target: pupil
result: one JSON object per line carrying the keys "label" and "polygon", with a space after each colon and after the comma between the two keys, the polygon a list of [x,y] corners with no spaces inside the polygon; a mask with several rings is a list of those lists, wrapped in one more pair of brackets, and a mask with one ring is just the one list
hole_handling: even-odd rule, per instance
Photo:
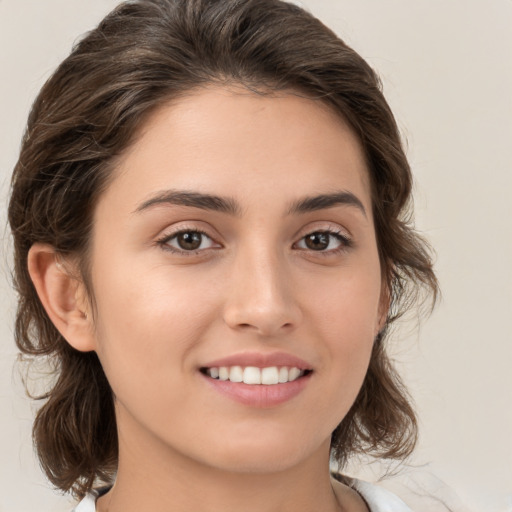
{"label": "pupil", "polygon": [[329,235],[325,233],[317,232],[319,233],[313,233],[307,236],[305,241],[308,248],[314,250],[322,250],[327,248],[329,244]]}
{"label": "pupil", "polygon": [[199,248],[201,244],[201,240],[202,236],[201,233],[195,232],[186,232],[178,234],[178,242],[179,246],[183,249],[190,250],[194,250]]}

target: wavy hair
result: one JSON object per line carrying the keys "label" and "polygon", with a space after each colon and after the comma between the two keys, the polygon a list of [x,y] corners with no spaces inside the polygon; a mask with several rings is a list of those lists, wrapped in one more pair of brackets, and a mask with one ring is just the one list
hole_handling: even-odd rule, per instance
{"label": "wavy hair", "polygon": [[[55,487],[82,496],[98,481],[111,482],[115,475],[118,455],[117,434],[112,392],[96,354],[76,352],[61,336],[45,312],[28,273],[27,253],[35,242],[51,244],[59,254],[77,256],[86,286],[92,216],[98,199],[107,184],[116,158],[129,147],[145,119],[162,104],[209,83],[242,85],[260,94],[292,90],[324,103],[348,123],[361,142],[369,172],[377,241],[382,269],[392,297],[387,326],[421,299],[423,289],[435,298],[438,289],[428,245],[413,229],[411,214],[412,177],[394,117],[382,93],[379,78],[367,63],[322,23],[298,6],[277,0],[133,0],[122,3],[76,45],[41,90],[31,110],[18,161],[14,170],[8,216],[14,240],[14,284],[19,297],[14,337],[21,352],[29,359],[48,358],[52,363],[54,379],[43,400],[34,422],[33,436],[42,467]],[[401,459],[410,454],[416,442],[417,425],[410,399],[386,353],[386,328],[377,336],[365,381],[351,410],[332,434],[332,455],[342,466],[350,456],[362,452],[381,457]]]}

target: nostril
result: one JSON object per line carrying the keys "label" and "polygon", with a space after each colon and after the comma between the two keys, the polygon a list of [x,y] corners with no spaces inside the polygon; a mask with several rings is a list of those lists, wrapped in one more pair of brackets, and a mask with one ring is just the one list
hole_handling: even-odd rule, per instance
{"label": "nostril", "polygon": [[266,336],[274,335],[279,332],[290,332],[299,325],[302,317],[302,313],[299,307],[293,300],[271,301],[257,301],[257,297],[249,293],[242,297],[234,295],[231,296],[223,312],[223,317],[226,324],[232,329],[245,332],[254,331]]}

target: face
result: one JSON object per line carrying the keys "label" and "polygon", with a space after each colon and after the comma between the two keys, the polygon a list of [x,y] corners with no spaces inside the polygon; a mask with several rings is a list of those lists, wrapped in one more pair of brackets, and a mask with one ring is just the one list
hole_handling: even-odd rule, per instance
{"label": "face", "polygon": [[122,158],[96,208],[92,238],[91,277],[96,309],[91,345],[96,350],[115,394],[121,446],[145,445],[205,465],[237,471],[268,471],[292,466],[321,451],[327,457],[330,435],[352,405],[364,379],[374,338],[385,315],[380,267],[374,231],[367,171],[359,143],[345,123],[322,104],[293,95],[259,96],[244,89],[224,89],[211,86],[159,109],[145,124],[138,139]]}

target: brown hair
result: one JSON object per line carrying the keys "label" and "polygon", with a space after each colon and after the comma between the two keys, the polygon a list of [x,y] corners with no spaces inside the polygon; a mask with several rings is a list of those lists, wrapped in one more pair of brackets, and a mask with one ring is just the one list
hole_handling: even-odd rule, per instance
{"label": "brown hair", "polygon": [[[123,3],[78,43],[42,89],[32,108],[18,161],[13,176],[9,220],[14,239],[15,285],[19,298],[15,332],[17,346],[26,356],[46,356],[53,364],[55,379],[36,417],[33,434],[42,467],[54,485],[82,496],[98,480],[109,482],[114,478],[117,462],[117,436],[112,393],[96,354],[78,352],[67,344],[47,316],[27,271],[27,253],[34,242],[48,243],[63,255],[77,255],[81,262],[82,277],[87,285],[87,253],[92,215],[97,200],[108,181],[114,160],[129,146],[145,118],[161,104],[206,83],[241,84],[261,94],[279,90],[293,90],[326,103],[349,123],[361,141],[369,168],[377,240],[382,268],[391,292],[391,306],[387,325],[417,302],[424,287],[435,297],[438,288],[427,245],[413,230],[409,213],[412,178],[393,116],[381,92],[380,80],[366,62],[319,21],[298,7],[279,0],[136,0]],[[415,416],[403,387],[385,352],[385,330],[377,337],[364,385],[350,411],[332,435],[332,454],[341,465],[353,454],[362,452],[389,458],[405,458],[415,446],[417,426]]]}

